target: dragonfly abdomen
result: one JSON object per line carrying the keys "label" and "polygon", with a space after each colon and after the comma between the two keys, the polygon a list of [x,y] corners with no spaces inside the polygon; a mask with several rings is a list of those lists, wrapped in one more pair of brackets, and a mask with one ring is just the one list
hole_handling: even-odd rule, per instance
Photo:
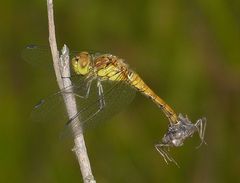
{"label": "dragonfly abdomen", "polygon": [[157,103],[157,104],[163,111],[167,117],[170,121],[170,122],[174,124],[178,122],[178,119],[176,114],[170,106],[166,103],[159,97],[157,96],[155,99],[155,103]]}
{"label": "dragonfly abdomen", "polygon": [[101,77],[104,80],[119,81],[123,81],[130,84],[131,86],[152,100],[164,113],[167,116],[171,123],[177,123],[177,116],[170,106],[169,106],[159,97],[151,90],[139,76],[138,74],[133,71],[129,70],[127,65],[124,63],[122,59],[118,58],[115,56],[107,54],[97,58],[95,62],[95,66],[97,69],[97,76]]}
{"label": "dragonfly abdomen", "polygon": [[176,114],[171,107],[167,104],[166,104],[164,100],[162,99],[151,90],[140,77],[139,75],[132,71],[132,72],[129,73],[128,78],[130,85],[132,86],[143,94],[149,98],[160,108],[161,108],[164,113],[170,121],[172,123],[177,123],[177,116]]}

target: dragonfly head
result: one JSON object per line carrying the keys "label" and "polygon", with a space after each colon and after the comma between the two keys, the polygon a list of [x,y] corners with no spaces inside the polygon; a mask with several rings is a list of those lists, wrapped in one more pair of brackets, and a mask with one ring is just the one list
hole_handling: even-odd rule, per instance
{"label": "dragonfly head", "polygon": [[72,59],[72,66],[75,73],[81,75],[85,75],[89,73],[91,66],[91,57],[89,53],[84,51],[85,52],[81,52]]}

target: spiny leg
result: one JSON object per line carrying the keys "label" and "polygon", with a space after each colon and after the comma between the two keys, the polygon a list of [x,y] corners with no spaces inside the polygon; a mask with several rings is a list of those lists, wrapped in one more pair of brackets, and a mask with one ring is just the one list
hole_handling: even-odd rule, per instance
{"label": "spiny leg", "polygon": [[100,80],[97,81],[98,94],[99,100],[98,98],[99,102],[99,109],[92,115],[88,118],[81,122],[84,123],[89,120],[96,116],[97,114],[98,113],[103,109],[106,104],[105,103],[104,95],[103,91],[103,87]]}
{"label": "spiny leg", "polygon": [[84,96],[74,93],[75,96],[81,98],[87,99],[89,96],[90,91],[93,79],[91,79],[87,82],[86,86],[87,90],[85,96]]}
{"label": "spiny leg", "polygon": [[164,159],[164,160],[166,163],[167,165],[168,163],[168,159],[170,162],[169,157],[166,151],[165,150],[163,145],[161,144],[156,144],[155,147],[157,150],[161,155]]}
{"label": "spiny leg", "polygon": [[103,87],[100,80],[99,79],[97,83],[98,91],[99,98],[100,104],[100,109],[101,109],[106,105],[105,102],[103,90]]}
{"label": "spiny leg", "polygon": [[[103,109],[105,105],[105,101],[104,97],[103,88],[100,80],[98,80],[97,83],[98,92],[99,100],[98,98],[99,104],[99,108],[95,113],[91,115],[86,119],[85,118],[82,122],[81,120],[81,124],[83,124],[90,120],[98,114],[96,113],[98,113]],[[80,113],[87,110],[88,108],[89,107],[85,107],[72,117],[71,118],[67,123],[66,125],[70,124]]]}
{"label": "spiny leg", "polygon": [[197,128],[199,135],[199,136],[201,140],[201,143],[195,148],[199,148],[203,143],[207,144],[204,139],[206,127],[206,118],[204,118],[197,120],[197,122],[195,124],[196,129]]}
{"label": "spiny leg", "polygon": [[90,91],[93,79],[89,80],[87,83],[87,87],[86,85],[87,89],[86,96],[84,97],[88,98]]}
{"label": "spiny leg", "polygon": [[76,92],[70,90],[72,89],[70,87],[69,91],[64,91],[63,93],[67,95],[68,94],[72,94],[76,97],[82,98],[83,99],[87,99],[89,96],[90,91],[93,79],[91,79],[88,81],[87,82],[86,86],[87,90],[85,94],[86,95],[81,95]]}
{"label": "spiny leg", "polygon": [[167,165],[169,160],[169,162],[173,162],[176,166],[180,168],[180,167],[176,161],[175,162],[174,158],[172,158],[166,150],[165,148],[169,148],[170,146],[167,144],[156,144],[155,147],[157,150],[161,155],[166,163]]}

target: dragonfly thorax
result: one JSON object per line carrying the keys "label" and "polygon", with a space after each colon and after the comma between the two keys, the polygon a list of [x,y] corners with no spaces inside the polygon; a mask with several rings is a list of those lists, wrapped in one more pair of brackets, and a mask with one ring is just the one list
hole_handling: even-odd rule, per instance
{"label": "dragonfly thorax", "polygon": [[87,52],[80,52],[79,54],[74,57],[73,56],[72,62],[72,66],[75,73],[79,75],[85,75],[89,73],[91,68],[91,57],[89,53]]}

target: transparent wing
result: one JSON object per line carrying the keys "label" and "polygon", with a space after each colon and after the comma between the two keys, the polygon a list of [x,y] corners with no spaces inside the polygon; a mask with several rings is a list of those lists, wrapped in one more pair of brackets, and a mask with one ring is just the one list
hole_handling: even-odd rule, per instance
{"label": "transparent wing", "polygon": [[[49,47],[47,46],[43,46],[31,44],[31,45],[26,46],[22,51],[21,55],[24,60],[28,63],[36,68],[44,69],[45,70],[49,71],[49,72],[53,70],[53,65],[51,52]],[[70,54],[71,59],[74,56],[78,53],[80,53],[77,51],[71,51]]]}
{"label": "transparent wing", "polygon": [[[32,110],[31,115],[31,119],[36,122],[40,122],[67,121],[68,119],[63,98],[63,94],[72,93],[77,96],[78,99],[80,96],[84,97],[87,91],[86,84],[87,86],[87,82],[84,77],[79,76],[74,78],[74,84],[57,92],[52,94],[45,98],[40,100],[41,101],[37,103]],[[85,100],[83,97],[81,100]]]}
{"label": "transparent wing", "polygon": [[[95,125],[100,122],[105,121],[123,109],[131,102],[135,95],[135,90],[123,81],[118,82],[114,81],[102,81],[102,85],[103,85],[105,105],[102,110],[95,114],[99,109],[100,105],[97,85],[97,81],[95,79],[92,83],[91,89],[88,98],[84,98],[87,91],[86,87],[87,83],[84,78],[80,78],[77,83],[56,93],[55,93],[44,99],[40,101],[40,103],[35,106],[32,112],[31,118],[35,121],[46,122],[55,122],[65,124],[72,121],[77,117],[78,117],[84,130]],[[63,99],[62,94],[72,92],[75,96],[78,112],[70,121],[66,111],[65,104]]]}
{"label": "transparent wing", "polygon": [[[121,81],[116,82],[112,81],[104,81],[103,83],[104,95],[105,106],[95,115],[96,110],[97,112],[100,106],[99,103],[100,99],[97,93],[93,93],[91,94],[95,96],[91,96],[84,104],[80,105],[77,106],[79,106],[78,110],[79,114],[78,116],[82,125],[83,129],[86,129],[93,126],[98,123],[104,121],[106,121],[111,117],[123,109],[129,104],[130,104],[135,95],[135,90],[126,83],[127,82]],[[93,84],[96,86],[96,83]]]}
{"label": "transparent wing", "polygon": [[[53,68],[52,63],[52,58],[51,54],[50,47],[33,44],[28,44],[22,51],[22,58],[27,62],[35,67],[40,67],[45,69],[48,68],[52,69]],[[71,57],[75,56],[76,54],[80,52],[81,51],[71,51],[70,54]],[[94,51],[89,51],[90,54],[94,54],[96,56],[104,53],[92,52]]]}
{"label": "transparent wing", "polygon": [[53,68],[51,59],[52,61],[51,55],[50,48],[46,46],[40,46],[32,44],[25,47],[22,52],[22,58],[27,62],[32,65],[36,67],[49,68]]}

